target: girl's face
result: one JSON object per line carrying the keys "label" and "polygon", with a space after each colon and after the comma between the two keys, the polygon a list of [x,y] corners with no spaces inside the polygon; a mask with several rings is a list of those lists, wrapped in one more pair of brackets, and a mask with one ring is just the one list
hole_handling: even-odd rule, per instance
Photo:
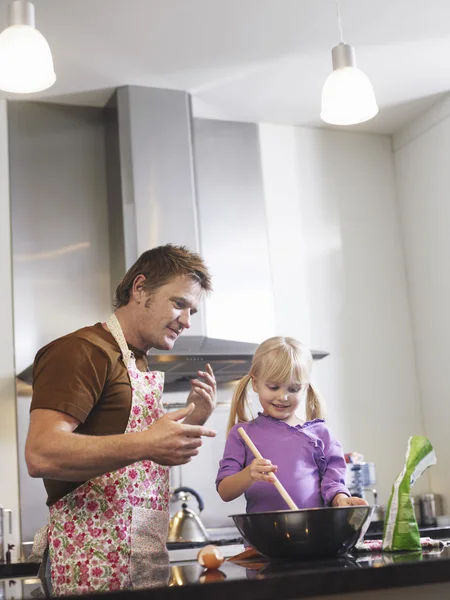
{"label": "girl's face", "polygon": [[252,386],[254,391],[258,394],[260,403],[263,409],[263,414],[286,422],[289,424],[298,422],[295,413],[299,406],[302,399],[304,384],[295,381],[285,382],[267,381],[261,378],[252,378]]}

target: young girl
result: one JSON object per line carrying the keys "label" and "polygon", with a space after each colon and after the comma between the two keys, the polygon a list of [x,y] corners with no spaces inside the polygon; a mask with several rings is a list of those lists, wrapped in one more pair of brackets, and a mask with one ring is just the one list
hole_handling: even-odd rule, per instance
{"label": "young girl", "polygon": [[[228,428],[229,433],[216,481],[217,490],[222,499],[227,502],[245,494],[248,513],[289,509],[287,505],[273,484],[274,472],[299,509],[325,506],[342,506],[368,503],[363,499],[351,496],[345,485],[345,461],[341,445],[330,433],[323,418],[323,408],[320,398],[310,382],[310,375],[313,361],[310,351],[301,343],[290,337],[272,337],[262,343],[256,350],[250,371],[238,384],[233,397]],[[247,387],[251,380],[253,390],[258,394],[263,411],[253,420],[248,419]],[[256,460],[237,431],[242,426],[264,458]],[[295,413],[306,395],[306,423],[300,420]]]}

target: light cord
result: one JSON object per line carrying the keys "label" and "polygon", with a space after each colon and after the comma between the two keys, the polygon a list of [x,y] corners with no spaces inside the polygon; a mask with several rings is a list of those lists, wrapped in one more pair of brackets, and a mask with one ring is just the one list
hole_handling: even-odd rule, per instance
{"label": "light cord", "polygon": [[340,34],[340,42],[343,43],[344,43],[343,36],[343,31],[341,19],[340,9],[339,0],[336,0],[337,18],[338,26]]}

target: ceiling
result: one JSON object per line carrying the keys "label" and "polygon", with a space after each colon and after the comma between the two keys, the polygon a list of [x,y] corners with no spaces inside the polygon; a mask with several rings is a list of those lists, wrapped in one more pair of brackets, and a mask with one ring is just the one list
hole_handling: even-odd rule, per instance
{"label": "ceiling", "polygon": [[[57,77],[57,83],[47,92],[26,97],[31,99],[102,106],[116,87],[124,85],[139,85],[184,90],[192,93],[195,116],[231,120],[312,126],[323,125],[319,117],[322,85],[331,69],[331,48],[339,42],[335,0],[35,0],[37,27],[46,37],[52,49]],[[344,40],[355,46],[358,66],[371,78],[381,111],[372,121],[348,129],[390,134],[425,110],[450,89],[450,0],[340,0]],[[7,0],[0,0],[0,28],[6,27]]]}

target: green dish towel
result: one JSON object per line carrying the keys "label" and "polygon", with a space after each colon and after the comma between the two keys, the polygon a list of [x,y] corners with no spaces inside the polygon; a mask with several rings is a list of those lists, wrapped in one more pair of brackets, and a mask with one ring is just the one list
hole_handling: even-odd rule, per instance
{"label": "green dish towel", "polygon": [[385,520],[382,547],[384,551],[421,550],[420,535],[411,498],[411,488],[426,469],[436,463],[436,458],[433,447],[426,436],[413,436],[409,438],[404,468],[394,483],[387,509]]}

